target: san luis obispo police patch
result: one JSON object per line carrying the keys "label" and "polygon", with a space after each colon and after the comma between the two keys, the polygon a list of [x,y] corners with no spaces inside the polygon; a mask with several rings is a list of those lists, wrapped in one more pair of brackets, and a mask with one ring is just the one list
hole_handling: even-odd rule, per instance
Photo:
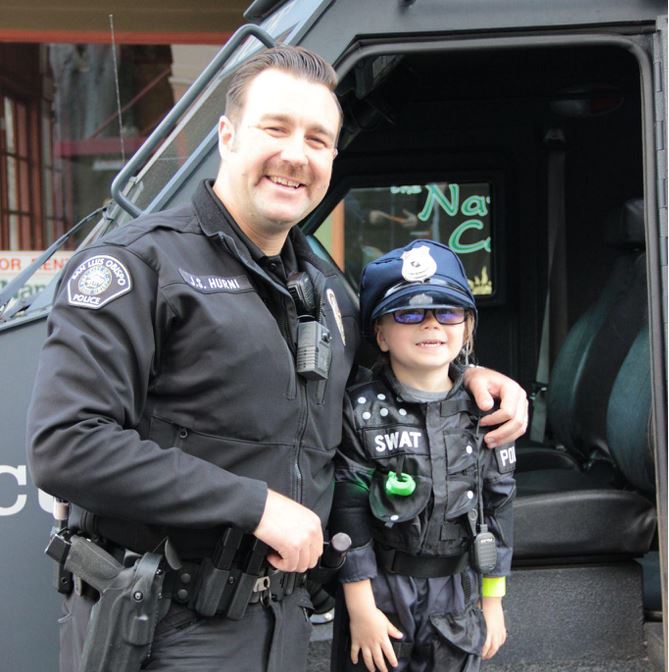
{"label": "san luis obispo police patch", "polygon": [[106,255],[96,255],[81,263],[71,275],[67,282],[68,300],[71,305],[94,309],[98,309],[113,300],[130,291],[132,287],[131,277],[125,266],[114,257]]}

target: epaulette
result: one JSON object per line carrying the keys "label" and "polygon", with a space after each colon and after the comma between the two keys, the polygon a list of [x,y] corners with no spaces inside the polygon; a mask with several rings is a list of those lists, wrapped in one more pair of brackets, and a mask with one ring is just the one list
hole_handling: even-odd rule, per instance
{"label": "epaulette", "polygon": [[386,426],[400,424],[416,424],[422,421],[416,404],[398,399],[394,393],[383,381],[377,379],[370,382],[364,382],[349,388],[348,393],[357,426],[363,428]]}

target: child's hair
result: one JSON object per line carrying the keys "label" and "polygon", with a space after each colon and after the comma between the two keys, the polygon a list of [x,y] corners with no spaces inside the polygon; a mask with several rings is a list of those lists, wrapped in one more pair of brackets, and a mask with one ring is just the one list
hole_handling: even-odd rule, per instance
{"label": "child's hair", "polygon": [[463,360],[463,364],[469,364],[474,355],[474,333],[476,324],[476,320],[474,315],[471,311],[467,311],[465,322],[465,331],[463,339],[463,347],[457,358]]}

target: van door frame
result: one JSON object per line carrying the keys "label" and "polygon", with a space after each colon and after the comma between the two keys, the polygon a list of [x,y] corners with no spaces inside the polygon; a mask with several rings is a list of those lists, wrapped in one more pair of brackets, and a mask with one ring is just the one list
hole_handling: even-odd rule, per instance
{"label": "van door frame", "polygon": [[[653,71],[654,125],[655,134],[654,157],[657,169],[656,181],[657,191],[658,258],[656,267],[660,270],[659,275],[649,275],[649,288],[653,282],[653,290],[659,300],[658,313],[651,312],[651,343],[663,343],[662,351],[666,354],[668,325],[667,306],[668,301],[667,274],[667,249],[668,233],[667,210],[667,94],[666,90],[667,74],[667,15],[657,19],[657,31],[653,36]],[[655,457],[655,470],[658,507],[658,527],[661,576],[664,650],[669,642],[667,634],[667,502],[668,498],[667,479],[668,468],[667,455],[667,366],[666,357],[659,357],[656,348],[651,348],[652,364],[651,368],[654,405]]]}
{"label": "van door frame", "polygon": [[[554,32],[545,32],[520,36],[494,35],[449,38],[429,37],[411,42],[401,41],[386,42],[366,39],[364,45],[353,43],[334,64],[340,82],[360,60],[371,56],[463,51],[496,51],[501,49],[600,46],[618,47],[629,51],[638,62],[640,80],[642,156],[648,286],[648,308],[651,349],[651,369],[653,408],[654,457],[657,488],[656,506],[660,539],[661,582],[665,648],[667,644],[667,560],[666,554],[667,496],[667,347],[666,339],[667,319],[665,308],[667,298],[667,221],[665,123],[664,83],[666,70],[667,16],[658,18],[656,32],[641,29],[639,34]],[[306,226],[313,221],[321,221],[331,204],[327,198],[310,216]]]}

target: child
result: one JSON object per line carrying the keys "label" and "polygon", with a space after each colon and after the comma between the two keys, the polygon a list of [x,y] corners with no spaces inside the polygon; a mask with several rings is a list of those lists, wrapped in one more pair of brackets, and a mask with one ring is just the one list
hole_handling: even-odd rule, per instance
{"label": "child", "polygon": [[460,259],[446,246],[432,241],[416,240],[402,249],[392,250],[364,268],[361,284],[361,318],[364,333],[383,353],[369,380],[350,386],[345,397],[343,438],[337,457],[335,496],[330,530],[347,532],[354,542],[340,575],[346,609],[340,595],[336,615],[331,669],[335,672],[350,670],[476,672],[482,658],[491,658],[507,638],[501,602],[511,561],[514,448],[485,449],[478,426],[479,410],[462,385],[461,370],[451,365],[458,358],[468,360],[478,313]]}

